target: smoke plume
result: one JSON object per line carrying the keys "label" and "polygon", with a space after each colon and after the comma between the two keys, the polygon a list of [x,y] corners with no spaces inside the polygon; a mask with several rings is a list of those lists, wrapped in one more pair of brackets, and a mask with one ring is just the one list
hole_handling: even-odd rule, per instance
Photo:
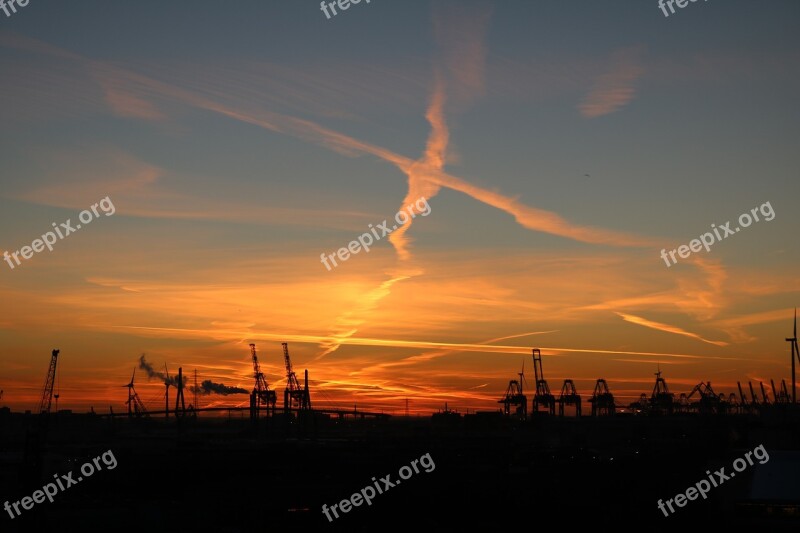
{"label": "smoke plume", "polygon": [[195,387],[190,387],[191,392],[196,392],[203,395],[214,394],[224,395],[239,394],[249,394],[249,391],[238,387],[233,387],[227,386],[221,383],[216,383],[210,380],[204,380],[199,387],[195,391]]}
{"label": "smoke plume", "polygon": [[143,370],[147,373],[148,379],[157,379],[164,383],[177,388],[177,376],[171,376],[169,377],[164,373],[155,370],[152,365],[145,360],[145,354],[141,354],[139,361],[139,369]]}

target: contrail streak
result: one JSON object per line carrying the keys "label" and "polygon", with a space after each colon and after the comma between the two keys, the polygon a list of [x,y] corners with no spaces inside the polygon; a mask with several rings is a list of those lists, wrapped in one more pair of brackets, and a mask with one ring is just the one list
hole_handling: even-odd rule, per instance
{"label": "contrail streak", "polygon": [[[212,332],[204,330],[177,328],[166,328],[142,326],[125,326],[114,325],[105,327],[167,333],[182,333],[194,338],[218,338],[228,340],[238,340],[245,338],[270,340],[278,342],[293,342],[311,344],[322,344],[328,342],[338,342],[344,345],[377,346],[400,348],[421,348],[425,349],[442,348],[473,352],[512,354],[523,354],[528,355],[532,352],[529,347],[486,344],[477,344],[445,343],[425,341],[412,341],[351,337],[343,339],[330,336],[244,332],[228,330],[216,330]],[[542,352],[569,353],[606,354],[616,354],[642,356],[657,356],[704,360],[735,360],[735,358],[725,357],[638,351],[627,351],[600,349],[582,349],[539,346]]]}

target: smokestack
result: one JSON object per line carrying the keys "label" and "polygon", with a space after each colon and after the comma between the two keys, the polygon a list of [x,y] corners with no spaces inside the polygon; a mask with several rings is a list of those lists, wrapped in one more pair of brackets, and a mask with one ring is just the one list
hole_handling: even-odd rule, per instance
{"label": "smokestack", "polygon": [[309,390],[309,384],[308,371],[309,370],[305,369],[304,376],[304,395],[303,399],[305,404],[303,408],[310,410],[311,406]]}

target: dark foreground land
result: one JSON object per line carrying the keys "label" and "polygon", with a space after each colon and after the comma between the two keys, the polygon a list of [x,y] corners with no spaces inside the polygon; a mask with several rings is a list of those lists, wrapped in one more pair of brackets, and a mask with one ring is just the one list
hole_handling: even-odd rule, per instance
{"label": "dark foreground land", "polygon": [[[255,428],[248,418],[113,419],[91,415],[51,415],[45,428],[36,416],[10,415],[0,416],[0,503],[19,501],[60,475],[73,471],[77,480],[81,465],[111,449],[118,467],[99,471],[13,519],[2,509],[0,531],[167,531],[259,532],[287,528],[297,531],[399,531],[412,528],[422,531],[499,531],[508,527],[545,528],[545,520],[568,531],[586,527],[613,528],[618,531],[673,530],[682,527],[768,526],[770,530],[800,530],[800,419],[797,412],[777,409],[757,415],[702,416],[698,415],[587,417],[579,419],[542,416],[523,423],[491,416],[346,420],[326,419],[260,419]],[[673,498],[723,466],[729,474],[734,460],[762,444],[770,456],[764,465],[757,462],[708,493],[708,498],[692,501],[665,518],[656,501]],[[428,453],[436,468],[423,469],[381,494],[329,522],[322,512],[322,504],[332,506],[389,474],[395,484],[400,468]]]}

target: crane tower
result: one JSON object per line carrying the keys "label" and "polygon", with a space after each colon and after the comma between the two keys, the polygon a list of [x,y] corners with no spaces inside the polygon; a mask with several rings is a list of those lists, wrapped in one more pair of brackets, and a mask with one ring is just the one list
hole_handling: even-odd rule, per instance
{"label": "crane tower", "polygon": [[51,406],[55,381],[57,364],[57,360],[60,350],[53,349],[51,359],[43,390],[42,396],[39,409],[39,414],[49,414]]}

